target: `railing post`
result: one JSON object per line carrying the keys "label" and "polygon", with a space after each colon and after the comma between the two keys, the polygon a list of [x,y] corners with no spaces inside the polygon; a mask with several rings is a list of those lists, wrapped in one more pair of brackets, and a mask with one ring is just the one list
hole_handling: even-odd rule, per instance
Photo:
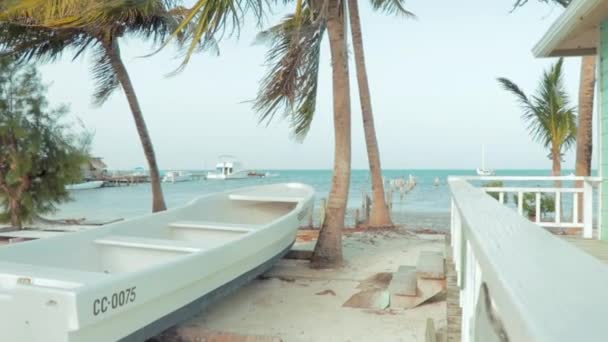
{"label": "railing post", "polygon": [[518,192],[518,213],[523,216],[523,192],[519,191],[521,192]]}
{"label": "railing post", "polygon": [[540,192],[537,192],[535,196],[535,216],[536,214],[535,220],[537,224],[541,222],[541,203],[542,197]]}
{"label": "railing post", "polygon": [[578,219],[578,203],[579,193],[575,192],[573,194],[573,200],[572,213],[573,221],[572,219],[573,224],[577,224],[579,220]]}
{"label": "railing post", "polygon": [[499,192],[499,203],[504,204],[504,192]]}
{"label": "railing post", "polygon": [[467,270],[463,285],[461,288],[462,316],[461,328],[462,334],[462,342],[467,342],[471,341],[471,321],[473,317],[472,303],[473,285],[472,279],[474,275],[472,265],[474,256],[471,250],[470,244],[467,240],[466,244],[467,250],[465,261],[466,268]]}
{"label": "railing post", "polygon": [[555,196],[555,223],[559,224],[560,222],[561,224],[561,195],[560,191],[556,191]]}
{"label": "railing post", "polygon": [[592,238],[593,234],[593,199],[593,188],[591,182],[585,180],[583,184],[583,238]]}

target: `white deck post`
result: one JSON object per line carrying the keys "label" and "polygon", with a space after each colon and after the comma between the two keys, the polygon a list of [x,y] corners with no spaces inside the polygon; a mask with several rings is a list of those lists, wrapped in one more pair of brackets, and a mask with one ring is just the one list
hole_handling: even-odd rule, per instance
{"label": "white deck post", "polygon": [[598,200],[600,209],[599,234],[599,238],[603,240],[608,240],[608,229],[603,229],[608,226],[608,205],[604,205],[605,200],[608,195],[608,146],[605,135],[608,134],[608,106],[605,105],[605,102],[608,98],[608,78],[605,76],[608,71],[608,20],[603,20],[600,26],[600,43],[597,50],[598,72],[598,80],[599,98],[597,102],[599,106],[599,113],[598,117],[599,121],[599,154],[599,175],[602,179],[600,187]]}
{"label": "white deck post", "polygon": [[523,192],[519,191],[521,192],[518,192],[518,213],[523,216]]}
{"label": "white deck post", "polygon": [[586,180],[583,184],[583,238],[592,238],[593,236],[593,188],[591,182]]}
{"label": "white deck post", "polygon": [[555,196],[555,223],[561,223],[561,195],[560,191],[556,191]]}
{"label": "white deck post", "polygon": [[572,193],[573,197],[572,216],[572,223],[574,224],[578,223],[579,219],[578,218],[578,201],[579,193]]}
{"label": "white deck post", "polygon": [[536,215],[535,219],[536,223],[540,223],[541,221],[541,193],[539,192],[537,192],[535,196],[535,209]]}
{"label": "white deck post", "polygon": [[504,204],[504,192],[499,192],[499,202],[502,204]]}

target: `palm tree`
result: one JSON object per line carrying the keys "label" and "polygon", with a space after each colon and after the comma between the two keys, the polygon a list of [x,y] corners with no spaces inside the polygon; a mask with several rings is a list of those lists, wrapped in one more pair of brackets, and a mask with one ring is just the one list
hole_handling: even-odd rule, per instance
{"label": "palm tree", "polygon": [[[372,205],[368,225],[369,228],[389,227],[393,225],[388,207],[386,203],[378,143],[375,130],[370,91],[367,74],[363,44],[361,24],[357,0],[348,0],[348,7],[354,51],[355,62],[359,93],[368,158],[372,182]],[[375,9],[391,13],[401,14],[413,18],[413,14],[404,8],[401,0],[394,0],[392,1],[373,1],[372,4]]]}
{"label": "palm tree", "polygon": [[[576,153],[575,172],[577,176],[591,176],[591,171],[592,152],[593,144],[592,140],[593,120],[592,121],[593,111],[596,77],[596,56],[590,55],[582,57],[581,64],[579,91],[578,118],[578,128],[576,140]],[[570,5],[571,0],[538,0],[545,3],[555,3],[565,8]],[[579,220],[583,220],[583,201],[582,194],[579,194],[578,204]],[[517,0],[513,9],[526,5],[527,0]],[[578,181],[576,186],[583,187],[582,181]]]}
{"label": "palm tree", "polygon": [[310,1],[298,1],[295,13],[287,17],[279,24],[261,33],[258,37],[258,41],[268,43],[270,47],[267,57],[269,70],[262,82],[254,107],[260,114],[261,121],[271,120],[279,110],[283,109],[283,115],[290,119],[294,135],[301,139],[305,137],[310,127],[316,108],[317,86],[321,44],[326,32],[328,33],[332,66],[335,154],[332,184],[327,204],[326,214],[310,265],[318,268],[339,267],[342,263],[342,234],[349,190],[351,165],[351,125],[350,90],[345,30],[345,2],[340,0],[330,0],[322,3]]}
{"label": "palm tree", "polygon": [[[5,9],[0,16],[0,49],[23,62],[31,60],[55,60],[68,50],[74,51],[74,59],[87,50],[92,51],[93,61],[92,73],[97,86],[93,98],[95,105],[102,105],[117,88],[122,87],[129,104],[131,111],[149,167],[153,199],[152,209],[154,213],[166,209],[160,181],[159,171],[153,146],[134,87],[120,54],[119,39],[128,35],[141,37],[159,43],[174,31],[182,17],[170,11],[162,0],[150,0],[131,2],[100,2],[84,0],[76,3],[65,1],[73,6],[66,8],[49,6],[45,1],[31,1],[28,8],[20,7]],[[51,4],[58,6],[63,3],[55,1]]]}
{"label": "palm tree", "polygon": [[[561,164],[563,153],[572,147],[576,139],[576,119],[575,108],[569,105],[569,100],[564,87],[562,71],[563,60],[561,57],[549,70],[545,71],[535,96],[529,97],[513,82],[505,78],[497,79],[503,88],[515,95],[523,111],[522,119],[527,123],[529,132],[533,139],[543,144],[545,148],[549,149],[549,157],[552,161],[552,176],[561,176]],[[560,187],[560,182],[555,183]]]}
{"label": "palm tree", "polygon": [[[315,113],[320,45],[326,30],[329,36],[332,60],[334,101],[334,125],[336,141],[334,172],[326,216],[313,257],[313,267],[333,267],[341,262],[341,231],[343,227],[348,195],[348,182],[350,178],[350,119],[346,125],[342,111],[350,100],[349,85],[342,79],[348,75],[348,70],[342,75],[342,68],[348,68],[342,49],[346,42],[343,13],[346,10],[341,0],[323,2],[305,1],[297,1],[295,13],[287,17],[279,24],[261,33],[258,40],[271,46],[267,56],[269,71],[262,82],[254,107],[260,113],[262,121],[271,120],[281,109],[283,115],[291,121],[295,136],[301,139],[306,135]],[[370,225],[375,227],[392,225],[385,201],[378,149],[373,121],[367,76],[365,68],[358,8],[351,3],[349,10],[353,27],[353,37],[357,62],[357,70],[370,168],[372,171],[375,209],[371,216]],[[400,0],[378,0],[372,2],[374,8],[396,13],[412,15],[404,10]],[[347,155],[349,168],[347,173],[346,166]]]}

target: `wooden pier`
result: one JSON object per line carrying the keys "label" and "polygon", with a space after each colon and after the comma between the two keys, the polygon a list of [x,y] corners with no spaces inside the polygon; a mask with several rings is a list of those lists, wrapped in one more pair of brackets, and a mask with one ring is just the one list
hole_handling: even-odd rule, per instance
{"label": "wooden pier", "polygon": [[104,186],[109,187],[129,186],[136,184],[147,183],[151,182],[149,176],[145,175],[117,175],[113,176],[107,176],[99,180],[104,180]]}

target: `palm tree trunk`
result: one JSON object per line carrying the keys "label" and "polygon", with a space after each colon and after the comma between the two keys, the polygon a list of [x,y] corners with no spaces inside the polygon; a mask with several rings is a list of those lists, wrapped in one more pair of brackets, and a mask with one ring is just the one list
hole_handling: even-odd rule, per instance
{"label": "palm tree trunk", "polygon": [[[561,176],[561,155],[560,150],[556,149],[552,149],[552,176],[556,177]],[[562,182],[556,179],[555,184],[556,188],[561,188],[562,184]]]}
{"label": "palm tree trunk", "polygon": [[[577,139],[576,162],[575,171],[577,176],[589,176],[591,170],[592,148],[592,128],[593,124],[592,120],[596,75],[596,56],[583,56],[581,63],[581,72],[579,94],[579,105]],[[579,220],[583,220],[583,195],[579,193],[578,206]],[[582,187],[584,182],[578,181],[576,187]]]}
{"label": "palm tree trunk", "polygon": [[22,223],[20,217],[21,204],[20,203],[20,198],[15,198],[11,197],[9,200],[10,210],[10,214],[11,226],[14,228],[21,229],[22,227]]}
{"label": "palm tree trunk", "polygon": [[357,0],[348,0],[350,24],[353,42],[355,62],[359,93],[368,158],[372,181],[372,192],[373,200],[368,225],[370,228],[391,227],[393,226],[385,199],[384,187],[383,183],[379,149],[375,130],[370,91],[366,69],[361,26]]}
{"label": "palm tree trunk", "polygon": [[332,0],[330,4],[330,12],[327,25],[330,43],[330,49],[332,60],[332,73],[335,141],[335,155],[332,185],[327,204],[326,216],[311,260],[311,267],[324,268],[339,267],[342,263],[342,230],[344,226],[344,222],[350,183],[351,153],[351,123],[349,78],[345,31],[344,6],[342,0]]}
{"label": "palm tree trunk", "polygon": [[147,161],[150,172],[150,178],[152,189],[153,200],[152,211],[155,212],[166,210],[166,207],[160,182],[160,176],[152,143],[136,94],[125,66],[121,58],[118,44],[116,40],[111,41],[113,42],[104,45],[105,49],[109,56],[112,66],[123,89],[129,104]]}

